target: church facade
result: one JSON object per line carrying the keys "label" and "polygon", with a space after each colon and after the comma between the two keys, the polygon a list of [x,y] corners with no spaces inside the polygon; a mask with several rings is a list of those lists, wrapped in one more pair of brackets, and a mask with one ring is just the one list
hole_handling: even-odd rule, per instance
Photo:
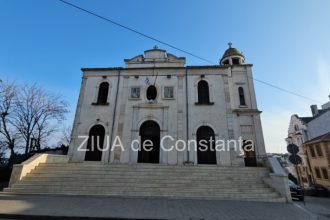
{"label": "church facade", "polygon": [[[217,65],[207,66],[185,66],[185,57],[178,57],[156,47],[130,59],[125,59],[125,67],[101,68],[82,68],[83,75],[74,123],[69,153],[72,162],[95,161],[106,164],[119,163],[125,164],[148,163],[155,163],[168,165],[199,164],[211,164],[221,166],[257,166],[266,156],[259,111],[257,105],[252,75],[252,64],[245,64],[245,58],[241,52],[234,48],[230,44]],[[223,150],[211,150],[215,143],[210,140],[221,140],[227,143],[231,140],[241,140],[245,143],[248,139],[253,145],[253,149],[248,151],[229,145]],[[152,145],[151,150],[141,149],[141,144],[148,140]],[[186,146],[195,140],[198,148],[190,148]],[[205,141],[206,150],[200,150],[200,140]],[[114,142],[123,146],[111,148]],[[175,145],[178,147],[170,150],[165,150]]]}

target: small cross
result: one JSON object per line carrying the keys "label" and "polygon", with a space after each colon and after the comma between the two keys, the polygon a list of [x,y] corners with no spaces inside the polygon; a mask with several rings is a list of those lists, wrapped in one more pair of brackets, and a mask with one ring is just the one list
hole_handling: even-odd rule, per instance
{"label": "small cross", "polygon": [[229,49],[230,48],[232,47],[232,43],[230,42],[228,42]]}
{"label": "small cross", "polygon": [[155,44],[154,49],[158,49],[158,46],[156,45]]}

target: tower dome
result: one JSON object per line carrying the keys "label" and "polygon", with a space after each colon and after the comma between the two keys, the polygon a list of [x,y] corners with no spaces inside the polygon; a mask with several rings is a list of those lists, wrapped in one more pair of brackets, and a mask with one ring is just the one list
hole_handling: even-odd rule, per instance
{"label": "tower dome", "polygon": [[245,58],[243,54],[237,49],[232,47],[232,43],[230,41],[228,44],[229,48],[226,50],[221,59],[220,62],[221,65],[236,65],[243,64],[245,60]]}

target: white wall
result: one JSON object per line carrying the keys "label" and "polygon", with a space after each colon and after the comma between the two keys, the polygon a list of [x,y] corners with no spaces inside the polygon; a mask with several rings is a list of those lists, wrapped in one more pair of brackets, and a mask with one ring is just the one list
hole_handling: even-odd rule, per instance
{"label": "white wall", "polygon": [[308,123],[308,136],[309,140],[313,139],[314,138],[327,133],[330,132],[330,110],[328,110],[328,111],[318,116],[314,119]]}
{"label": "white wall", "polygon": [[[106,134],[113,138],[118,135],[126,148],[124,152],[117,150],[103,153],[102,159],[103,163],[137,163],[137,154],[128,149],[132,140],[137,138],[139,133],[139,126],[146,120],[155,120],[161,127],[161,136],[170,135],[177,139],[196,139],[196,130],[203,125],[210,126],[214,131],[217,139],[236,139],[242,136],[255,140],[258,156],[265,156],[265,149],[260,119],[255,96],[251,69],[251,65],[240,65],[242,66],[229,67],[161,68],[153,68],[105,69],[97,69],[85,70],[74,125],[72,142],[69,153],[72,157],[72,161],[84,161],[84,152],[77,152],[77,148],[80,142],[77,135],[88,135],[90,128],[97,123],[105,126]],[[231,151],[229,152],[217,152],[217,164],[223,166],[242,165],[243,161],[238,152]],[[209,82],[210,100],[214,105],[196,105],[197,100],[197,83],[202,79]],[[187,152],[174,152],[160,152],[160,163],[169,164],[183,164],[187,158]],[[108,100],[109,105],[103,106],[91,105],[96,101],[98,90],[98,85],[105,80],[110,83]],[[146,87],[145,80],[147,74],[152,85],[158,74],[155,85],[158,91],[157,102],[149,103],[146,99]],[[174,86],[174,99],[166,100],[162,98],[163,86]],[[137,100],[130,99],[130,89],[133,85],[141,87],[141,98]],[[238,87],[244,87],[246,106],[239,106]],[[193,162],[197,164],[197,152],[192,152],[188,155]],[[242,126],[248,127],[250,131],[242,134]],[[120,73],[118,96],[116,100],[118,77]],[[186,86],[188,90],[188,110],[186,104]],[[113,114],[116,118],[113,124]],[[186,73],[188,76],[186,85]],[[166,77],[171,74],[171,78]],[[187,132],[187,122],[189,127]]]}

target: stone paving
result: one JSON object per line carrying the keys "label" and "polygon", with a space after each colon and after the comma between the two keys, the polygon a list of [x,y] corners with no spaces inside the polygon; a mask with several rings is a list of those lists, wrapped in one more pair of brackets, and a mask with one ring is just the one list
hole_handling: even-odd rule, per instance
{"label": "stone paving", "polygon": [[[302,203],[277,203],[255,202],[228,201],[206,200],[178,199],[150,198],[147,199],[141,198],[86,197],[80,196],[57,196],[35,195],[16,195],[0,194],[0,218],[8,218],[5,214],[47,216],[68,217],[72,216],[79,217],[104,218],[113,219],[117,218],[128,219],[168,219],[191,220],[241,220],[292,219],[296,220],[313,219],[327,219],[325,215],[318,215],[313,213],[314,208],[308,200],[305,207]],[[326,205],[318,210],[318,214],[327,211]]]}
{"label": "stone paving", "polygon": [[305,196],[305,204],[303,203],[295,203],[300,205],[308,211],[311,212],[316,215],[321,216],[328,217],[330,220],[330,198],[314,197]]}

